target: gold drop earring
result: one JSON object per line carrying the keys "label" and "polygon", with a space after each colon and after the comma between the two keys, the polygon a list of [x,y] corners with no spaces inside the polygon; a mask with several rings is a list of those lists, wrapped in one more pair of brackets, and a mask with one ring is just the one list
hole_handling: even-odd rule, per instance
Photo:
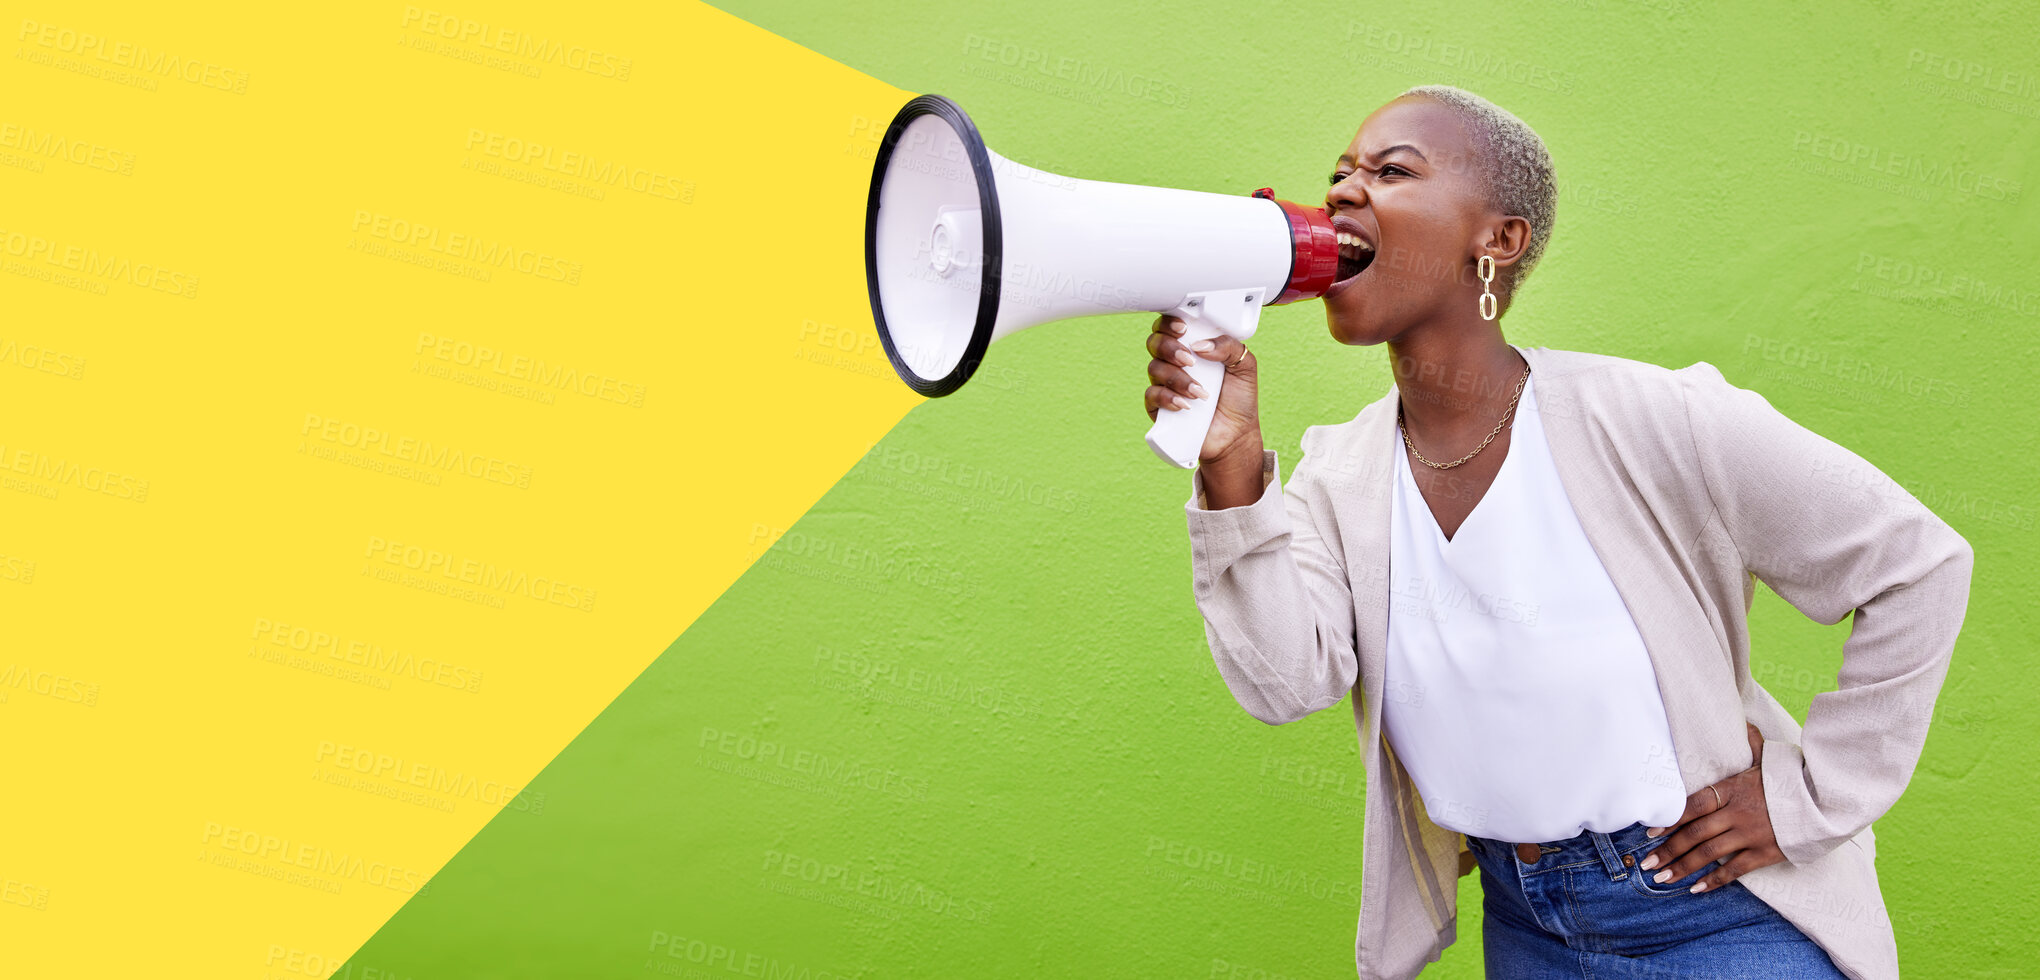
{"label": "gold drop earring", "polygon": [[1477,263],[1477,273],[1483,283],[1483,292],[1479,299],[1478,306],[1480,314],[1485,320],[1494,320],[1496,313],[1495,309],[1497,301],[1488,286],[1494,276],[1494,260],[1490,254],[1481,254]]}

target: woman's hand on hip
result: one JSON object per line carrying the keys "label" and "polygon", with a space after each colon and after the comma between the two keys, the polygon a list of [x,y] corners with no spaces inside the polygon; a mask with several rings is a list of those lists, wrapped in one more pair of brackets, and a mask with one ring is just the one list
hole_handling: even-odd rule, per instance
{"label": "woman's hand on hip", "polygon": [[1763,739],[1756,726],[1746,723],[1754,765],[1687,796],[1685,809],[1664,840],[1638,865],[1640,870],[1659,882],[1679,880],[1716,860],[1721,865],[1700,880],[1689,890],[1698,892],[1723,887],[1749,871],[1786,860],[1777,844],[1766,805],[1761,765]]}

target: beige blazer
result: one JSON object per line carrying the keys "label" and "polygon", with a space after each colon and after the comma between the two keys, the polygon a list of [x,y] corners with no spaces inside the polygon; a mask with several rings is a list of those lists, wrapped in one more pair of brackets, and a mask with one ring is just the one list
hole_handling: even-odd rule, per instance
{"label": "beige blazer", "polygon": [[[1974,552],[1965,538],[1857,454],[1797,424],[1704,361],[1676,370],[1615,356],[1517,346],[1535,373],[1539,410],[1557,471],[1587,536],[1634,620],[1651,658],[1688,795],[1752,765],[1744,719],[1760,728],[1766,805],[1785,860],[1737,879],[1825,949],[1844,973],[1855,980],[1894,980],[1899,976],[1894,934],[1879,891],[1872,823],[1894,804],[1915,770],[1967,605]],[[1433,824],[1379,727],[1388,606],[1389,528],[1397,394],[1393,387],[1349,422],[1309,427],[1292,478],[1282,487],[1276,452],[1264,454],[1264,494],[1254,504],[1206,511],[1199,473],[1186,508],[1193,563],[1192,587],[1216,666],[1235,699],[1258,720],[1281,725],[1334,705],[1359,683],[1353,703],[1366,779],[1356,963],[1361,980],[1412,978],[1457,938],[1456,882],[1464,836]],[[1751,675],[1747,614],[1754,592],[1753,575],[1813,621],[1831,626],[1855,611],[1836,690],[1814,696],[1804,729]]]}

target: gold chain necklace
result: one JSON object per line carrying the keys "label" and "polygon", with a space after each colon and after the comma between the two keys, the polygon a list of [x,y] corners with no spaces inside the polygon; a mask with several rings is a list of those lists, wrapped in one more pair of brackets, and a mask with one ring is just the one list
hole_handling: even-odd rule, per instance
{"label": "gold chain necklace", "polygon": [[1413,455],[1426,465],[1436,469],[1446,469],[1455,467],[1467,461],[1484,449],[1511,419],[1530,371],[1530,366],[1526,363],[1525,370],[1517,385],[1508,410],[1501,421],[1475,449],[1459,459],[1450,463],[1440,464],[1429,460],[1416,450],[1406,427],[1401,399],[1398,397],[1398,424],[1405,444]]}

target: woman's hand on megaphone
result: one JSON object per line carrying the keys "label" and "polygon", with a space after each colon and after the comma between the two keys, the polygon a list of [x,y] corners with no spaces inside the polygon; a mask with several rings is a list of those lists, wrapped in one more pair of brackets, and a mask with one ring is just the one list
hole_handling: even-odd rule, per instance
{"label": "woman's hand on megaphone", "polygon": [[1222,333],[1205,342],[1209,349],[1195,351],[1181,341],[1186,326],[1182,319],[1164,314],[1156,319],[1145,345],[1152,358],[1148,365],[1148,377],[1152,383],[1145,391],[1144,404],[1150,420],[1156,419],[1161,408],[1184,408],[1195,397],[1212,397],[1212,393],[1202,390],[1185,370],[1197,356],[1227,364],[1216,407],[1199,454],[1200,462],[1207,463],[1230,456],[1232,451],[1252,451],[1252,472],[1259,473],[1260,458],[1255,356],[1237,339]]}

